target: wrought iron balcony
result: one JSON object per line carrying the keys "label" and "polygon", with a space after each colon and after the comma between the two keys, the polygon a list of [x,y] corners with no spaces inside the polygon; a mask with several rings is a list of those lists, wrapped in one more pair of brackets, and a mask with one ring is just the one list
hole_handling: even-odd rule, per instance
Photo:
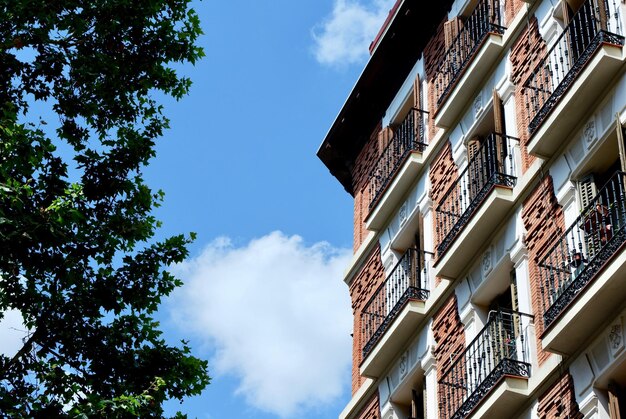
{"label": "wrought iron balcony", "polygon": [[381,338],[394,320],[400,313],[409,300],[415,300],[424,301],[428,299],[430,293],[428,289],[428,268],[432,254],[428,252],[410,248],[397,263],[388,277],[379,287],[366,305],[361,315],[361,325],[365,344],[362,351],[364,360]]}
{"label": "wrought iron balcony", "polygon": [[616,0],[586,0],[547,53],[524,83],[524,98],[529,117],[529,131],[531,135],[536,131],[569,88],[574,82],[595,53],[605,43],[624,46],[624,38],[621,34],[622,30],[621,25],[620,6]]}
{"label": "wrought iron balcony", "polygon": [[454,361],[439,381],[440,413],[439,417],[446,419],[459,419],[466,418],[488,395],[505,377],[512,377],[529,378],[531,371],[528,347],[528,327],[533,319],[530,315],[512,311],[499,310],[490,312],[488,322],[478,335]]}
{"label": "wrought iron balcony", "polygon": [[457,36],[453,39],[436,71],[434,87],[437,100],[437,107],[439,107],[447,97],[484,41],[490,33],[503,34],[506,28],[501,25],[500,0],[480,0],[470,15],[464,22]]}
{"label": "wrought iron balcony", "polygon": [[575,221],[554,243],[547,253],[538,263],[540,275],[541,294],[545,330],[558,318],[596,276],[601,269],[616,253],[626,241],[626,213],[625,172],[617,172],[599,192],[592,202],[584,209]]}
{"label": "wrought iron balcony", "polygon": [[423,152],[427,146],[427,141],[425,129],[426,125],[425,119],[428,112],[415,108],[411,108],[404,120],[394,129],[392,138],[382,153],[372,170],[369,177],[369,193],[370,199],[369,209],[371,210],[381,197],[384,191],[404,161],[407,155],[413,151]]}
{"label": "wrought iron balcony", "polygon": [[520,141],[513,137],[494,133],[485,139],[476,154],[469,161],[466,167],[455,182],[446,192],[436,210],[436,219],[437,233],[442,239],[437,247],[437,257],[440,258],[446,251],[486,198],[493,187],[498,186],[513,187],[516,183],[516,172],[515,161],[512,151],[512,141]]}

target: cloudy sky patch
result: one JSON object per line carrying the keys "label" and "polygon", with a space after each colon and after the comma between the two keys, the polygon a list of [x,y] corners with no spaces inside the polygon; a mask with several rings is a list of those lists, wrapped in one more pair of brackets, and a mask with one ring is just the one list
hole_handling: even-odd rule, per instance
{"label": "cloudy sky patch", "polygon": [[327,18],[313,29],[314,49],[315,58],[320,64],[336,66],[358,63],[366,60],[369,54],[368,47],[377,34],[395,1],[391,0],[335,0],[332,12]]}
{"label": "cloudy sky patch", "polygon": [[299,409],[311,409],[334,402],[347,389],[350,369],[352,319],[348,291],[341,277],[352,253],[347,249],[336,249],[326,243],[306,245],[301,237],[274,232],[238,247],[228,238],[215,239],[196,257],[177,267],[176,272],[186,283],[170,300],[169,308],[175,321],[181,329],[189,331],[206,346],[215,349],[211,362],[211,375],[231,375],[237,377],[239,384],[237,392],[251,406],[282,417],[296,417]]}

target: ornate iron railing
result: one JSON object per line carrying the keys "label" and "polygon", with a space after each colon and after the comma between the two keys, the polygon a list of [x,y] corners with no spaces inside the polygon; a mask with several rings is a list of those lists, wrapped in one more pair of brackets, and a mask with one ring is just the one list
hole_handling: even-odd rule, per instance
{"label": "ornate iron railing", "polygon": [[471,60],[487,37],[489,33],[503,34],[506,29],[501,24],[500,0],[480,0],[470,15],[464,22],[457,36],[453,39],[436,71],[434,87],[438,107],[445,100]]}
{"label": "ornate iron railing", "polygon": [[370,210],[377,203],[385,189],[402,164],[408,154],[413,151],[423,152],[427,146],[426,129],[426,119],[428,112],[415,108],[411,108],[404,120],[394,129],[392,138],[389,143],[383,151],[370,173],[369,182]]}
{"label": "ornate iron railing", "polygon": [[513,311],[500,310],[490,312],[488,322],[478,335],[453,362],[443,375],[438,384],[440,401],[439,407],[440,413],[439,417],[445,419],[459,419],[467,417],[473,410],[505,376],[512,376],[530,378],[530,369],[528,329],[533,320],[533,316]]}
{"label": "ornate iron railing", "polygon": [[364,359],[384,334],[388,328],[409,300],[416,300],[425,301],[429,296],[429,270],[432,253],[409,248],[393,269],[390,274],[374,293],[364,308],[361,317],[362,336],[365,343],[362,351]]}
{"label": "ornate iron railing", "polygon": [[516,182],[516,168],[514,155],[511,142],[520,139],[495,133],[485,139],[476,154],[469,160],[468,165],[455,182],[446,192],[436,209],[436,232],[441,239],[437,249],[437,258],[441,257],[449,247],[462,229],[468,222],[495,185],[513,187]]}
{"label": "ornate iron railing", "polygon": [[544,323],[544,329],[548,328],[591,281],[605,264],[622,246],[626,240],[626,213],[625,172],[617,172],[601,190],[570,227],[555,242],[542,259],[538,263],[540,275],[541,294]]}
{"label": "ornate iron railing", "polygon": [[534,133],[582,71],[589,60],[600,47],[604,43],[619,45],[624,45],[624,38],[621,34],[620,6],[613,0],[586,0],[541,61],[537,65],[524,84],[523,92],[525,104],[529,117],[529,133]]}

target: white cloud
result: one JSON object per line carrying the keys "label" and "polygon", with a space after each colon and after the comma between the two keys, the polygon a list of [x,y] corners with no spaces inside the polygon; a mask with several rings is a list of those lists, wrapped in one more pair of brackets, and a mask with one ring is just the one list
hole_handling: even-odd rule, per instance
{"label": "white cloud", "polygon": [[357,63],[365,59],[369,54],[368,49],[385,20],[395,0],[336,0],[331,15],[313,29],[314,49],[315,57],[319,63],[329,65],[337,65]]}
{"label": "white cloud", "polygon": [[22,340],[27,334],[20,311],[16,310],[9,310],[2,313],[3,317],[0,320],[0,353],[1,353],[7,356],[13,356],[21,349],[23,344]]}
{"label": "white cloud", "polygon": [[209,244],[199,256],[177,267],[176,272],[186,283],[171,298],[170,310],[179,327],[190,331],[216,350],[211,365],[213,375],[231,374],[239,379],[238,393],[253,407],[284,417],[295,417],[300,409],[311,409],[334,402],[346,388],[350,377],[351,338],[352,320],[348,290],[341,278],[350,256],[349,249],[337,249],[324,242],[307,247],[299,236],[287,236],[279,232],[274,232],[236,248],[228,238],[220,238]]}

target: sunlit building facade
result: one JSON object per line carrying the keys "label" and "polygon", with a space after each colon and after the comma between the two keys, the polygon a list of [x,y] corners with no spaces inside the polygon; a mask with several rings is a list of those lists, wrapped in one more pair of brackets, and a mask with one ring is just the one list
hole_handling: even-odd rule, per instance
{"label": "sunlit building facade", "polygon": [[626,122],[626,73],[624,40],[626,8],[622,0],[465,0],[422,2],[415,0],[398,0],[370,49],[371,57],[321,145],[317,155],[354,199],[354,257],[344,273],[354,313],[352,397],[339,418],[431,419],[470,418],[626,418],[626,167],[623,126]]}

